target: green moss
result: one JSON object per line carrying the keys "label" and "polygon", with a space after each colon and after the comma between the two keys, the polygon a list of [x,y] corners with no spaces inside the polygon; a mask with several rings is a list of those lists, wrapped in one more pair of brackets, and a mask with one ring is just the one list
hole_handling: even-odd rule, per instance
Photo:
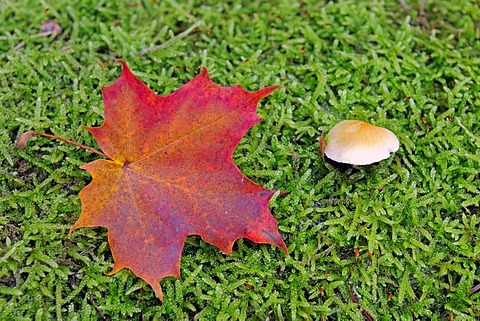
{"label": "green moss", "polygon": [[[458,319],[475,320],[480,314],[480,292],[469,293],[480,281],[479,261],[480,195],[480,14],[476,1],[427,1],[425,24],[417,17],[418,3],[411,1],[411,10],[405,11],[398,1],[252,1],[248,2],[186,1],[65,1],[47,2],[2,0],[0,6],[0,172],[0,320],[193,319],[208,320],[243,319],[274,320],[317,319],[361,319],[364,310],[375,319],[448,319],[451,312]],[[239,239],[230,257],[196,237],[188,237],[181,262],[182,279],[167,278],[162,283],[166,299],[161,305],[148,285],[126,269],[112,276],[105,275],[113,266],[105,229],[84,227],[68,237],[68,230],[81,212],[77,194],[91,178],[77,166],[96,159],[96,155],[44,138],[34,138],[27,149],[15,150],[13,142],[25,130],[50,132],[95,147],[94,139],[81,127],[103,124],[101,87],[114,81],[121,68],[114,58],[125,58],[134,72],[154,90],[165,95],[195,76],[200,66],[207,66],[214,81],[225,86],[240,84],[250,91],[275,83],[285,86],[261,102],[258,113],[265,120],[251,129],[236,150],[234,160],[245,174],[267,188],[288,191],[285,195],[275,194],[270,204],[289,249],[289,256],[270,246]],[[343,119],[359,119],[392,129],[400,138],[401,149],[387,161],[361,168],[338,168],[324,162],[318,154],[320,133]],[[57,38],[38,36],[39,26],[48,19],[55,19],[64,30]]]}

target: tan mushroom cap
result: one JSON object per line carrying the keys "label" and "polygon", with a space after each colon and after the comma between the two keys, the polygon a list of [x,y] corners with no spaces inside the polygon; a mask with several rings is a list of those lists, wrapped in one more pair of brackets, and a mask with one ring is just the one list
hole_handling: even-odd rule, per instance
{"label": "tan mushroom cap", "polygon": [[325,149],[325,155],[329,158],[337,162],[355,165],[366,165],[374,163],[390,157],[390,153],[398,151],[399,146],[399,142],[395,134],[389,130],[358,120],[345,120],[335,125],[329,132],[329,139]]}

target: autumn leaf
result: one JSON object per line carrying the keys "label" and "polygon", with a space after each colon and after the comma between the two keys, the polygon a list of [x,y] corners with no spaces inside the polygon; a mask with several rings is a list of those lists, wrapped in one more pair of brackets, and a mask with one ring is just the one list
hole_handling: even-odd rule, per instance
{"label": "autumn leaf", "polygon": [[236,238],[247,238],[258,243],[270,243],[288,252],[277,228],[277,222],[269,210],[268,202],[274,192],[263,188],[244,176],[233,162],[232,155],[236,146],[248,129],[261,120],[256,114],[256,104],[279,86],[271,86],[252,93],[246,91],[240,86],[222,87],[212,82],[204,67],[199,75],[170,95],[158,96],[131,73],[125,62],[121,61],[124,71],[118,80],[103,89],[105,108],[105,123],[99,127],[87,128],[94,136],[103,152],[109,159],[96,160],[80,167],[92,175],[92,182],[80,192],[82,213],[70,231],[83,227],[101,226],[108,229],[108,238],[114,261],[113,274],[124,268],[128,268],[148,283],[159,298],[163,299],[160,281],[167,276],[180,277],[180,259],[186,236],[199,235],[205,241],[220,248],[224,253],[230,254]]}

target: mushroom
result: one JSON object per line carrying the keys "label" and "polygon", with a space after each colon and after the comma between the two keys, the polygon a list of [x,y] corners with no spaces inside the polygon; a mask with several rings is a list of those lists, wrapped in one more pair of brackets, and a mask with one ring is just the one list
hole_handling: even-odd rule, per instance
{"label": "mushroom", "polygon": [[325,147],[325,155],[329,158],[337,162],[355,165],[368,165],[389,158],[391,152],[396,152],[399,147],[399,141],[393,132],[384,128],[372,125],[363,121],[355,120],[344,120],[334,126],[329,132],[329,140]]}

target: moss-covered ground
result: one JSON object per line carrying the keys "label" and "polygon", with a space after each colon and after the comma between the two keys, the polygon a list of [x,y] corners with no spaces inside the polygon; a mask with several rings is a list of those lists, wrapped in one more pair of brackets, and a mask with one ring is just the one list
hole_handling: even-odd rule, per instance
{"label": "moss-covered ground", "polygon": [[[480,313],[480,17],[478,1],[427,1],[422,16],[418,1],[408,1],[409,9],[396,0],[346,1],[164,1],[158,0],[102,1],[84,0],[66,1],[0,0],[0,320],[230,320],[363,320],[478,320]],[[83,127],[103,124],[102,87],[114,81],[122,69],[116,58],[126,59],[133,72],[159,94],[168,94],[195,76],[202,65],[207,67],[213,80],[224,86],[239,84],[252,91],[268,85],[285,86],[260,102],[258,113],[265,120],[248,132],[235,151],[234,160],[246,175],[266,188],[288,191],[273,197],[269,203],[289,250],[288,256],[275,247],[239,239],[229,257],[197,237],[188,237],[183,254],[181,279],[167,278],[162,281],[165,299],[162,305],[149,286],[126,269],[107,277],[113,263],[104,228],[83,228],[68,236],[69,229],[81,213],[78,193],[92,178],[78,166],[99,157],[65,143],[34,137],[26,149],[15,149],[14,142],[24,130],[46,131],[96,148],[95,140]],[[367,167],[344,167],[323,161],[319,154],[319,135],[343,119],[359,119],[391,129],[400,139],[400,150],[389,159]],[[57,37],[39,35],[40,25],[51,18],[64,29]]]}

